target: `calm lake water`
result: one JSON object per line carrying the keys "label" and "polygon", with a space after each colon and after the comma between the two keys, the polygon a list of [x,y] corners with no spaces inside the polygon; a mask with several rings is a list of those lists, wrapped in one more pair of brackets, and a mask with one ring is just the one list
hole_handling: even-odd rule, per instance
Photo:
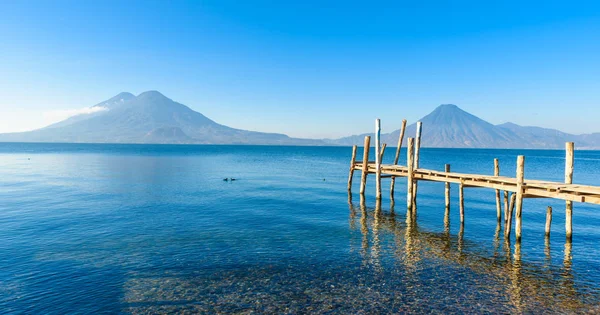
{"label": "calm lake water", "polygon": [[[384,179],[381,211],[375,211],[373,177],[368,184],[366,202],[361,205],[358,193],[359,176],[355,176],[354,197],[350,202],[346,188],[351,147],[182,146],[128,145],[0,144],[0,313],[56,314],[75,313],[128,313],[139,314],[177,312],[224,313],[390,313],[395,312],[600,313],[600,206],[574,203],[574,236],[572,246],[564,244],[564,201],[545,199],[525,199],[523,214],[523,239],[519,254],[515,255],[514,241],[507,245],[497,229],[494,190],[465,189],[466,219],[464,229],[460,229],[456,185],[452,191],[452,209],[448,224],[444,222],[444,184],[420,182],[417,224],[406,225],[406,179],[397,180],[395,207],[389,199],[389,179]],[[500,158],[502,175],[514,176],[517,154],[526,154],[526,179],[564,180],[564,151],[422,149],[421,167],[442,170],[445,163],[450,163],[454,172],[493,173],[493,158]],[[600,185],[600,152],[576,151],[574,182]],[[548,243],[543,238],[546,206],[554,206],[553,232]],[[393,158],[393,148],[384,157],[388,164]],[[233,182],[222,181],[228,176],[238,179]]]}

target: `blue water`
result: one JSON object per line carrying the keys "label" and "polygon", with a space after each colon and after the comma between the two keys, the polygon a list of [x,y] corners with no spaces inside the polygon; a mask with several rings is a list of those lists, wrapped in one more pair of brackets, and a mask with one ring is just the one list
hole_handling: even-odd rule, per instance
{"label": "blue water", "polygon": [[[564,242],[564,202],[550,199],[525,199],[523,214],[523,240],[518,252],[513,240],[506,244],[497,229],[494,191],[485,189],[465,189],[466,222],[462,230],[458,218],[457,188],[453,187],[450,221],[444,224],[444,184],[421,182],[419,188],[417,223],[406,225],[406,179],[397,179],[395,205],[388,198],[389,179],[383,179],[384,195],[381,208],[376,210],[373,178],[368,182],[366,202],[361,203],[358,193],[359,176],[355,175],[353,200],[349,200],[346,187],[351,149],[344,147],[185,146],[140,145],[0,144],[0,314],[128,313],[135,314],[175,312],[222,313],[367,313],[428,312],[563,313],[600,311],[600,206],[575,203],[573,244]],[[502,175],[513,176],[518,153],[526,155],[526,179],[564,180],[564,151],[422,149],[421,167],[442,170],[445,163],[450,163],[454,172],[493,173],[493,158],[500,158]],[[600,152],[576,151],[574,182],[600,185]],[[546,206],[555,208],[550,241],[543,239]],[[388,150],[384,163],[393,160],[394,150]],[[232,182],[223,181],[227,176],[238,179]]]}

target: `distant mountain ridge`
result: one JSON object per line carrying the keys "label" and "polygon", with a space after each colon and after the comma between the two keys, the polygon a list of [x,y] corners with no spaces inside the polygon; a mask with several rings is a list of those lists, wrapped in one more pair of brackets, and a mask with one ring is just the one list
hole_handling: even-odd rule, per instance
{"label": "distant mountain ridge", "polygon": [[[521,126],[513,123],[506,123],[498,125],[494,125],[461,109],[457,106],[452,104],[442,104],[420,120],[423,124],[422,137],[422,147],[464,148],[507,148],[540,149],[563,149],[566,141],[574,141],[578,149],[600,149],[600,133],[577,135],[565,133],[558,130],[536,127]],[[362,145],[365,135],[373,136],[373,132],[331,140],[330,143],[340,145]],[[382,134],[381,141],[390,145],[396,145],[400,133],[399,129],[390,133]],[[406,127],[405,138],[416,136],[416,122]]]}
{"label": "distant mountain ridge", "polygon": [[124,92],[89,108],[89,113],[77,115],[52,125],[34,131],[17,133],[0,134],[0,142],[59,142],[82,143],[153,143],[176,144],[249,144],[272,145],[324,145],[324,141],[316,140],[291,138],[283,134],[267,133],[237,129],[219,124],[184,105],[171,100],[157,91],[148,91],[136,96],[130,93]]}

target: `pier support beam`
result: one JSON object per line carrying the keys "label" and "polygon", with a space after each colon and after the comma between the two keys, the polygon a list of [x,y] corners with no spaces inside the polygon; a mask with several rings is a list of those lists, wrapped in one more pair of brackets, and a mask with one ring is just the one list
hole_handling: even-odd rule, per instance
{"label": "pier support beam", "polygon": [[[405,119],[402,121],[402,125],[399,138],[396,152],[393,165],[397,165],[398,163],[402,145],[407,122]],[[390,196],[393,200],[394,195],[395,183],[395,177],[391,177],[390,192]]]}
{"label": "pier support beam", "polygon": [[522,231],[522,217],[523,195],[524,171],[525,156],[520,155],[522,156],[518,156],[517,163],[517,182],[516,203],[515,201],[516,209],[516,220],[515,231],[516,241],[519,242],[521,241]]}
{"label": "pier support beam", "polygon": [[512,192],[510,199],[510,203],[508,207],[507,214],[507,222],[505,226],[505,238],[509,240],[511,232],[513,221],[513,215],[515,206],[516,194]]}
{"label": "pier support beam", "polygon": [[[414,165],[414,169],[418,169],[419,167],[420,151],[421,142],[422,122],[418,121],[416,127],[415,149]],[[414,181],[413,196],[413,201],[412,199],[414,213],[415,212],[416,213],[417,208],[416,204],[418,185],[418,181]]]}
{"label": "pier support beam", "polygon": [[548,237],[550,236],[551,227],[552,217],[552,207],[550,206],[547,207],[546,217],[545,232],[545,236]]}
{"label": "pier support beam", "polygon": [[355,165],[357,149],[357,145],[354,145],[352,149],[352,156],[351,160],[350,167],[348,182],[348,191],[351,195],[351,190],[353,178],[353,176]]}
{"label": "pier support beam", "polygon": [[381,156],[380,151],[381,153],[381,148],[380,137],[381,131],[380,118],[376,119],[375,128],[376,129],[375,136],[375,143],[376,177],[376,199],[379,200],[381,199]]}
{"label": "pier support beam", "polygon": [[[451,183],[447,182],[445,184],[445,217],[447,217],[449,215],[450,211],[450,184]],[[445,172],[448,173],[450,172],[450,164],[445,164]]]}
{"label": "pier support beam", "polygon": [[[496,198],[497,220],[498,223],[502,222],[501,221],[501,215],[502,211],[500,210],[502,209],[501,202],[500,191],[501,190],[497,189],[495,190]],[[500,174],[499,161],[496,157],[494,160],[494,176],[499,176]]]}
{"label": "pier support beam", "polygon": [[363,164],[362,168],[361,181],[360,194],[364,196],[366,183],[368,172],[368,163],[370,144],[370,136],[365,136],[363,152]]}
{"label": "pier support beam", "polygon": [[506,226],[508,218],[509,204],[509,193],[508,191],[504,191],[504,225]]}
{"label": "pier support beam", "polygon": [[407,155],[407,217],[412,216],[413,196],[413,181],[414,159],[414,138],[408,138]]}
{"label": "pier support beam", "polygon": [[[567,142],[566,145],[565,173],[565,184],[572,184],[573,178],[574,156],[574,142]],[[566,237],[567,241],[572,241],[572,223],[573,201],[566,201],[566,210],[565,214],[566,216],[565,221]]]}
{"label": "pier support beam", "polygon": [[459,203],[460,217],[460,221],[462,225],[464,222],[464,185],[461,178],[461,182],[459,186]]}

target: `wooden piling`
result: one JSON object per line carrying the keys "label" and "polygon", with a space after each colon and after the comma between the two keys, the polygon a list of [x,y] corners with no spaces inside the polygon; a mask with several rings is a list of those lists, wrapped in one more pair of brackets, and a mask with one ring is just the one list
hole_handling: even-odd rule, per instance
{"label": "wooden piling", "polygon": [[375,128],[376,128],[375,139],[375,151],[376,167],[376,199],[379,200],[381,199],[381,156],[380,151],[381,153],[381,147],[380,138],[381,130],[380,119],[376,119]]}
{"label": "wooden piling", "polygon": [[414,159],[414,138],[408,138],[407,155],[407,216],[412,215],[413,187],[413,181]]}
{"label": "wooden piling", "polygon": [[354,145],[352,149],[352,156],[351,160],[350,167],[348,182],[348,192],[351,193],[351,191],[353,176],[356,159],[357,147],[357,145]]}
{"label": "wooden piling", "polygon": [[459,185],[459,204],[460,216],[460,220],[461,224],[464,223],[464,185],[461,178],[461,182]]}
{"label": "wooden piling", "polygon": [[[501,203],[500,191],[501,190],[497,189],[495,190],[496,198],[497,220],[498,223],[502,222],[501,221],[502,208]],[[499,161],[496,157],[494,160],[494,176],[499,176],[500,174]]]}
{"label": "wooden piling", "polygon": [[[450,184],[451,183],[447,182],[445,184],[445,216],[448,216],[450,211]],[[445,164],[445,172],[448,173],[450,172],[450,164]]]}
{"label": "wooden piling", "polygon": [[368,172],[368,163],[370,144],[370,136],[365,136],[364,144],[363,157],[363,164],[362,168],[361,181],[360,194],[364,196],[366,183]]}
{"label": "wooden piling", "polygon": [[[567,142],[566,145],[565,173],[565,184],[572,184],[573,179],[574,157],[574,142]],[[572,223],[573,201],[566,201],[566,210],[565,214],[566,216],[565,221],[566,237],[567,241],[572,241]]]}
{"label": "wooden piling", "polygon": [[522,217],[523,195],[524,171],[524,166],[525,160],[524,156],[520,155],[517,160],[517,182],[516,203],[515,201],[516,209],[516,218],[515,231],[516,241],[519,242],[521,241],[522,231]]}
{"label": "wooden piling", "polygon": [[552,207],[548,205],[546,215],[545,235],[547,237],[551,236],[550,235],[552,218]]}
{"label": "wooden piling", "polygon": [[387,146],[387,144],[385,143],[383,143],[381,149],[380,155],[379,158],[382,163],[383,161],[384,154]]}
{"label": "wooden piling", "polygon": [[511,231],[513,222],[513,217],[514,209],[515,205],[516,195],[515,193],[512,193],[510,199],[510,203],[508,207],[507,215],[508,215],[507,221],[505,227],[505,238],[510,238]]}
{"label": "wooden piling", "polygon": [[507,223],[509,207],[509,193],[508,191],[504,191],[504,224],[506,225]]}
{"label": "wooden piling", "polygon": [[[399,158],[403,141],[407,121],[405,119],[402,121],[402,125],[399,137],[397,148],[393,165],[397,165],[398,163]],[[395,177],[394,175],[391,179],[390,190],[390,195],[392,199],[394,197],[395,181]]]}
{"label": "wooden piling", "polygon": [[[414,169],[418,169],[419,167],[420,150],[421,142],[422,122],[418,121],[416,127],[415,149],[414,168]],[[418,185],[418,181],[415,181],[413,185],[414,185],[413,192],[413,209],[416,213],[417,206],[416,208],[416,204]]]}

